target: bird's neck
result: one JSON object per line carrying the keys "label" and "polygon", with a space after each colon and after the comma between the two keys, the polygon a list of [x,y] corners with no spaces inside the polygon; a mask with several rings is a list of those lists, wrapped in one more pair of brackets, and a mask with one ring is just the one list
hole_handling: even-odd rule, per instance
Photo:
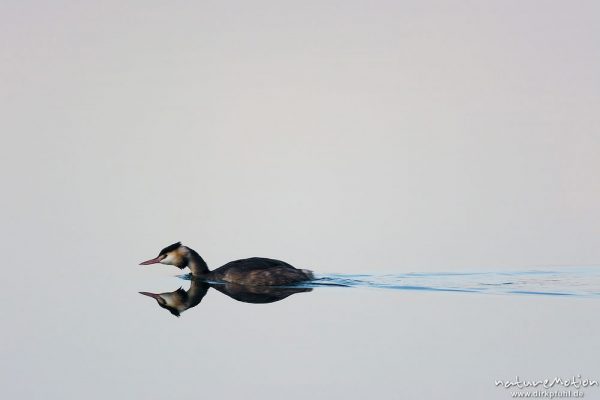
{"label": "bird's neck", "polygon": [[188,263],[187,265],[193,275],[196,276],[204,275],[210,272],[210,271],[206,263],[198,253],[192,249],[188,248],[189,251],[187,255],[187,259]]}

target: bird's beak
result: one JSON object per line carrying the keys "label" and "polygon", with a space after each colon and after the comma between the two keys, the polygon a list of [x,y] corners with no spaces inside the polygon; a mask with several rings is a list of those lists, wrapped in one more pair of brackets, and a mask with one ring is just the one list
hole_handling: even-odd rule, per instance
{"label": "bird's beak", "polygon": [[147,292],[139,292],[140,294],[157,299],[161,297],[160,294],[158,294]]}
{"label": "bird's beak", "polygon": [[161,256],[154,258],[140,263],[139,265],[148,265],[158,263],[161,261]]}

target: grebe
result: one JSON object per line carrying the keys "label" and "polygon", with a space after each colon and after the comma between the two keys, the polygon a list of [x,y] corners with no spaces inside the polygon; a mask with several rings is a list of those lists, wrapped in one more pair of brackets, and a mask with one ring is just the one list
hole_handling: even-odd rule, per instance
{"label": "grebe", "polygon": [[190,308],[197,306],[203,299],[210,287],[213,288],[237,301],[248,303],[260,304],[271,303],[282,300],[294,294],[302,292],[311,292],[312,288],[292,287],[250,286],[245,286],[231,283],[217,284],[213,284],[197,279],[192,279],[190,288],[186,291],[180,288],[172,292],[159,293],[139,292],[141,294],[155,299],[160,307],[166,309],[172,314],[179,317],[181,313]]}
{"label": "grebe", "polygon": [[158,263],[175,266],[181,269],[188,267],[193,277],[210,281],[228,282],[240,285],[261,286],[280,286],[314,279],[313,273],[308,270],[296,268],[282,261],[273,259],[256,257],[232,261],[211,272],[206,263],[196,251],[177,242],[162,249],[157,257],[140,263],[140,265],[148,265]]}

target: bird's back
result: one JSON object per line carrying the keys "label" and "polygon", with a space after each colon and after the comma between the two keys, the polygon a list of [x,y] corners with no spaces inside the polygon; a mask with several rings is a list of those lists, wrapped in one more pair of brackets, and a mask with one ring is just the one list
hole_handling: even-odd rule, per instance
{"label": "bird's back", "polygon": [[241,285],[264,286],[271,286],[284,285],[309,280],[313,278],[311,271],[298,269],[283,261],[269,258],[254,257],[252,258],[242,259],[230,262],[211,272],[211,278],[222,281],[236,283]]}

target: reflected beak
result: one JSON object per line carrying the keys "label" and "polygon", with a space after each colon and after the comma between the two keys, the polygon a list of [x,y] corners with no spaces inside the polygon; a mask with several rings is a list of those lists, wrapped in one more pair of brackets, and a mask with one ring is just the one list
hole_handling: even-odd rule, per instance
{"label": "reflected beak", "polygon": [[147,292],[139,292],[140,294],[151,297],[155,299],[157,299],[161,297],[160,294],[158,294]]}
{"label": "reflected beak", "polygon": [[140,263],[139,265],[147,265],[159,263],[161,260],[161,256],[154,258]]}

